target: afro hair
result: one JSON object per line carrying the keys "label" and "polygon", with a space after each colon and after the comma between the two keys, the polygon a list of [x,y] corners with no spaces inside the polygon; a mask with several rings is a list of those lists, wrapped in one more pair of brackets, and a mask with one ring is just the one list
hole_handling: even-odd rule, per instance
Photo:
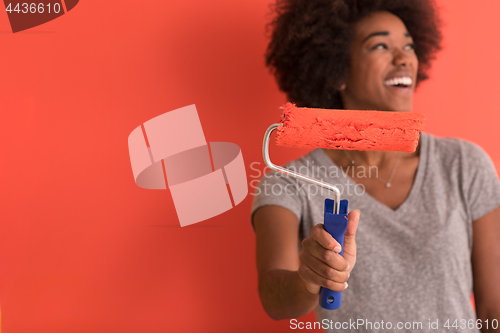
{"label": "afro hair", "polygon": [[416,54],[419,61],[417,84],[428,78],[428,71],[436,53],[441,49],[441,22],[437,12],[436,3],[432,0],[277,0],[276,4],[272,6],[274,18],[268,25],[271,39],[265,55],[266,63],[276,78],[279,88],[287,94],[288,99],[303,107],[343,109],[340,93],[333,87],[340,87],[345,80],[348,74],[350,56],[349,51],[354,35],[354,24],[372,12],[387,11],[399,17],[405,24],[414,41]]}

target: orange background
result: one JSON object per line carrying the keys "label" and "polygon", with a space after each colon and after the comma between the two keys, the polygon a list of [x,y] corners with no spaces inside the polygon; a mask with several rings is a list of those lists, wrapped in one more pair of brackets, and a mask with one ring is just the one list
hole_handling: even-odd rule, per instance
{"label": "orange background", "polygon": [[[2,121],[0,147],[0,298],[3,332],[288,332],[289,321],[275,322],[267,317],[258,300],[254,236],[249,219],[251,195],[235,208],[219,216],[189,227],[180,228],[169,191],[143,190],[135,185],[128,155],[127,138],[131,131],[145,121],[179,107],[196,103],[207,141],[232,141],[242,148],[249,182],[259,175],[249,164],[261,161],[261,142],[266,127],[280,118],[277,107],[286,102],[263,63],[266,40],[264,27],[270,0],[233,0],[105,1],[82,0],[69,14],[27,31],[12,35],[5,11],[0,12],[0,102]],[[445,25],[444,49],[435,63],[430,81],[422,84],[416,96],[415,110],[428,115],[426,131],[435,135],[459,137],[482,145],[499,167],[500,153],[498,148],[500,73],[498,37],[500,2],[493,0],[439,0]],[[303,151],[272,147],[271,153],[277,164],[298,157]],[[315,319],[311,313],[305,320]]]}

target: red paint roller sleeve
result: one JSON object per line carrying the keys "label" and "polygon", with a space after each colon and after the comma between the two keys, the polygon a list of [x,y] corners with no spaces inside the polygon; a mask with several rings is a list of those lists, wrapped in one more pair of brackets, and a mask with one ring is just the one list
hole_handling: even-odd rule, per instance
{"label": "red paint roller sleeve", "polygon": [[424,124],[425,115],[419,113],[409,112],[340,110],[304,108],[299,108],[288,102],[284,107],[284,117],[279,127],[276,141],[277,145],[300,148],[316,148],[358,150],[369,150],[415,152],[418,143],[419,133]]}

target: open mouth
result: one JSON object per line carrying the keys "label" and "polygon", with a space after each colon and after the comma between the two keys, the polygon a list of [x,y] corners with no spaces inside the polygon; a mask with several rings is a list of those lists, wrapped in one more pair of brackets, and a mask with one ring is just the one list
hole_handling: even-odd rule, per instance
{"label": "open mouth", "polygon": [[397,78],[392,78],[384,81],[384,85],[392,87],[404,88],[408,88],[412,86],[413,80],[412,82],[412,78],[408,77],[395,77]]}

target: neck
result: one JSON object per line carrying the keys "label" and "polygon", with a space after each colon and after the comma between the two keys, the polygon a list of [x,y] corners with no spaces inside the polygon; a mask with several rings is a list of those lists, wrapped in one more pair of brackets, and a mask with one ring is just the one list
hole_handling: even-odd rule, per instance
{"label": "neck", "polygon": [[[324,149],[325,152],[336,164],[345,166],[353,164],[349,157],[358,165],[367,166],[375,166],[380,169],[382,169],[393,166],[395,161],[400,153],[396,151],[364,151],[348,150],[344,151],[340,150],[332,150]],[[414,153],[401,153],[401,159],[411,158],[419,155],[420,145],[420,140]]]}
{"label": "neck", "polygon": [[358,164],[372,166],[382,167],[392,160],[396,159],[399,153],[397,152],[375,151],[347,151],[348,155]]}

